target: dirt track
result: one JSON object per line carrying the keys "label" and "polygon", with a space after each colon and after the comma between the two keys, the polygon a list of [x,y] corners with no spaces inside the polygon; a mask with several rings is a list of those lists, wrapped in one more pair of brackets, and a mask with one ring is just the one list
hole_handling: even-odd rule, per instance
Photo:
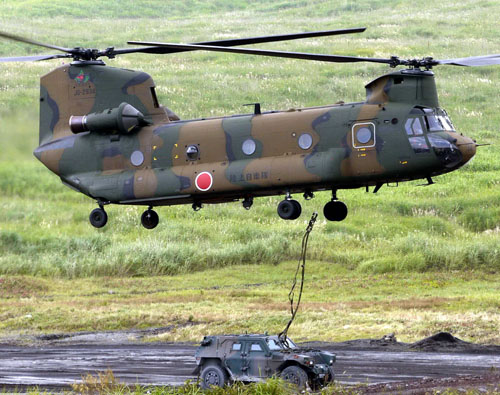
{"label": "dirt track", "polygon": [[[37,385],[47,388],[58,388],[69,385],[88,373],[111,369],[121,383],[135,384],[178,385],[193,377],[191,373],[195,366],[193,357],[196,345],[156,343],[130,343],[122,332],[111,334],[86,334],[39,338],[36,346],[24,346],[12,344],[0,345],[0,388]],[[365,383],[375,391],[388,389],[397,382],[405,382],[409,390],[412,384],[426,381],[435,388],[452,382],[443,379],[463,377],[463,375],[484,376],[500,368],[500,347],[473,346],[447,335],[441,338],[429,339],[411,344],[399,343],[393,340],[359,340],[341,343],[317,343],[307,345],[332,351],[337,354],[336,371],[337,381],[348,384]],[[492,380],[500,380],[500,376],[496,376]],[[426,349],[434,351],[416,351]]]}

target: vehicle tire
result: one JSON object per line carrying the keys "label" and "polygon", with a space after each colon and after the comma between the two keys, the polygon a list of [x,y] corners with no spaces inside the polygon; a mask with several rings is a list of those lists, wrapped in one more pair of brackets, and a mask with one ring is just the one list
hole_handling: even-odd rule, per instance
{"label": "vehicle tire", "polygon": [[223,387],[228,381],[228,375],[225,369],[218,364],[210,364],[203,367],[200,375],[201,379],[201,387],[204,389],[208,389],[212,387]]}
{"label": "vehicle tire", "polygon": [[297,366],[289,366],[282,371],[280,377],[284,380],[300,388],[304,388],[308,380],[307,373],[301,368]]}
{"label": "vehicle tire", "polygon": [[92,226],[96,228],[100,228],[106,225],[108,218],[107,214],[104,209],[100,208],[93,209],[89,216],[89,220]]}
{"label": "vehicle tire", "polygon": [[327,379],[325,381],[325,385],[327,385],[334,382],[335,376],[335,375],[334,371],[332,367],[329,367],[329,373]]}
{"label": "vehicle tire", "polygon": [[154,210],[148,209],[141,216],[141,222],[143,226],[147,229],[152,229],[156,227],[158,225],[159,221],[159,217],[157,213]]}
{"label": "vehicle tire", "polygon": [[294,200],[284,200],[279,203],[277,210],[279,216],[283,219],[288,220],[292,220],[298,218],[301,212],[301,208],[300,203]]}
{"label": "vehicle tire", "polygon": [[333,201],[333,200],[325,204],[323,212],[326,219],[330,221],[341,221],[345,219],[348,213],[347,206],[343,202],[339,201]]}
{"label": "vehicle tire", "polygon": [[309,382],[310,388],[314,391],[318,391],[325,387],[334,382],[334,371],[332,367],[328,367],[328,374],[322,379],[316,378],[312,378]]}

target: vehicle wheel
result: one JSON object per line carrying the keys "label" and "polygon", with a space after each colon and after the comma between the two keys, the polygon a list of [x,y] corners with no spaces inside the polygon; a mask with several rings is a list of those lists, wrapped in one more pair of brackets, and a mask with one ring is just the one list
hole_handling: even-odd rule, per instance
{"label": "vehicle wheel", "polygon": [[201,374],[201,387],[204,389],[208,389],[211,387],[223,387],[228,381],[228,376],[226,371],[220,365],[212,364],[203,368]]}
{"label": "vehicle wheel", "polygon": [[141,222],[143,226],[147,229],[151,229],[155,228],[158,224],[159,223],[159,219],[158,215],[154,210],[148,209],[142,214],[141,218]]}
{"label": "vehicle wheel", "polygon": [[326,219],[330,221],[341,221],[345,219],[348,213],[347,206],[343,202],[335,200],[334,202],[333,200],[325,204],[323,212]]}
{"label": "vehicle wheel", "polygon": [[289,220],[297,219],[301,213],[301,208],[300,203],[294,200],[284,200],[279,203],[277,210],[278,214],[282,219]]}
{"label": "vehicle wheel", "polygon": [[307,373],[301,368],[297,366],[289,366],[283,370],[280,377],[284,380],[293,384],[300,388],[304,388],[308,380]]}
{"label": "vehicle wheel", "polygon": [[90,213],[89,220],[92,225],[96,228],[100,228],[106,225],[108,218],[107,214],[104,209],[100,208],[96,208]]}
{"label": "vehicle wheel", "polygon": [[334,381],[335,376],[334,371],[332,367],[329,368],[329,373],[325,381],[325,385],[328,385],[329,383],[333,383]]}
{"label": "vehicle wheel", "polygon": [[317,378],[312,378],[309,382],[310,388],[314,391],[318,391],[322,388],[334,382],[334,373],[333,368],[329,367],[328,370],[328,374],[322,379]]}

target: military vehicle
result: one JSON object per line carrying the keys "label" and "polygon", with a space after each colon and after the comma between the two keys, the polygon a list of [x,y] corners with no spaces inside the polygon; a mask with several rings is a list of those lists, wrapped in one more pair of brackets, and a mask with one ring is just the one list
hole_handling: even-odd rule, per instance
{"label": "military vehicle", "polygon": [[200,376],[202,387],[206,389],[212,386],[223,386],[233,381],[251,382],[262,381],[273,376],[278,376],[302,388],[308,385],[312,389],[318,389],[334,380],[334,372],[332,366],[336,359],[334,354],[318,350],[298,348],[288,337],[285,341],[276,335],[272,336],[265,334],[205,336],[195,354],[197,367],[193,373]]}
{"label": "military vehicle", "polygon": [[[141,205],[148,207],[141,216],[142,225],[150,230],[158,225],[159,217],[152,207],[190,203],[195,211],[205,204],[242,200],[243,208],[250,209],[256,196],[285,195],[276,209],[280,217],[287,220],[299,218],[302,206],[291,195],[301,193],[305,199],[312,199],[315,191],[332,190],[332,198],[323,208],[325,219],[341,222],[347,215],[347,206],[337,198],[337,190],[374,186],[374,194],[385,184],[420,179],[433,183],[432,177],[459,169],[475,155],[477,143],[457,131],[445,110],[440,107],[432,68],[438,65],[481,66],[500,64],[500,54],[447,60],[384,58],[370,58],[238,48],[234,46],[362,32],[365,28],[357,28],[184,44],[148,42],[129,42],[143,47],[104,50],[60,47],[1,32],[0,37],[56,50],[63,53],[4,58],[0,61],[37,61],[72,57],[73,62],[61,66],[40,78],[40,105],[39,146],[33,153],[46,167],[59,176],[63,184],[94,199],[99,207],[90,213],[90,224],[99,228],[107,223],[106,204]],[[330,62],[372,62],[406,68],[379,77],[366,85],[366,101],[357,103],[339,103],[317,107],[263,112],[257,102],[251,114],[189,120],[181,120],[173,111],[160,105],[152,78],[143,72],[106,66],[100,58],[133,53],[168,54],[195,50],[216,51]]]}

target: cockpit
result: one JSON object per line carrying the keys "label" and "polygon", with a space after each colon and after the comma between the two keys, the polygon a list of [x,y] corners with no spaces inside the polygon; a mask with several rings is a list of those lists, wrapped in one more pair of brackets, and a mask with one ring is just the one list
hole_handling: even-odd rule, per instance
{"label": "cockpit", "polygon": [[411,111],[405,123],[405,130],[412,148],[416,154],[423,154],[430,153],[432,149],[442,163],[447,167],[454,167],[462,161],[462,154],[455,144],[457,139],[446,132],[455,132],[454,126],[445,110],[439,108],[435,109],[420,107],[414,107]]}

